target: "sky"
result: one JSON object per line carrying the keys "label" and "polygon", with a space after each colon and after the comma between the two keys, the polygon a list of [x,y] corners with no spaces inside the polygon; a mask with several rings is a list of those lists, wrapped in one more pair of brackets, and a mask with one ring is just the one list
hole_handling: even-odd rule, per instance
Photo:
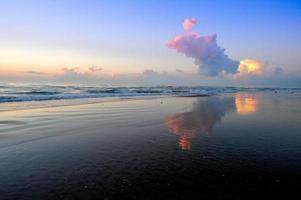
{"label": "sky", "polygon": [[[0,81],[50,83],[63,82],[82,83],[80,84],[100,83],[112,85],[202,85],[235,86],[268,86],[301,87],[301,70],[300,66],[301,58],[301,1],[283,0],[274,1],[264,0],[255,0],[243,1],[233,0],[197,1],[181,0],[152,1],[128,0],[119,1],[111,0],[26,0],[0,0]],[[187,19],[187,23],[194,22],[186,30],[183,24]],[[175,41],[180,37],[182,41]]]}

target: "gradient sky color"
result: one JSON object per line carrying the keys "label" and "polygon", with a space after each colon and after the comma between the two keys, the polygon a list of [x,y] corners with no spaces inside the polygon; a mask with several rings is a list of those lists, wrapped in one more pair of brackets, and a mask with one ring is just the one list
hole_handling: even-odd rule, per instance
{"label": "gradient sky color", "polygon": [[86,0],[43,0],[0,0],[0,77],[10,76],[26,71],[34,71],[52,74],[60,73],[63,67],[74,67],[83,72],[90,66],[100,66],[105,74],[126,74],[141,73],[149,68],[155,71],[172,73],[177,70],[192,74],[197,73],[197,69],[192,60],[178,54],[165,47],[167,41],[178,33],[182,33],[182,21],[188,17],[195,17],[198,21],[198,25],[192,29],[206,35],[216,33],[218,42],[225,49],[228,55],[237,60],[248,59],[256,59],[284,69],[287,74],[301,75],[300,63],[301,59],[301,1],[284,0],[274,1],[264,0],[240,1],[236,0],[196,1],[174,1],[106,0],[98,1]]}

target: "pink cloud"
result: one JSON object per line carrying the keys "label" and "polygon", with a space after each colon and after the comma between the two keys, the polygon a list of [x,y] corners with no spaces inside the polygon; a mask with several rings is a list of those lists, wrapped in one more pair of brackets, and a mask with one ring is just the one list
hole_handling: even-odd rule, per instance
{"label": "pink cloud", "polygon": [[251,59],[247,59],[239,61],[232,59],[225,53],[225,49],[221,47],[217,44],[217,38],[216,34],[208,35],[204,36],[196,32],[189,31],[198,21],[194,18],[188,18],[183,21],[183,26],[185,33],[176,36],[168,41],[167,46],[168,48],[176,50],[178,53],[183,54],[188,57],[194,59],[195,63],[198,67],[199,73],[209,76],[216,76],[220,74],[231,74],[233,79],[236,79],[240,77],[247,77],[262,76],[267,73],[274,74],[283,74],[282,68],[276,69],[269,73],[264,63],[258,60]]}
{"label": "pink cloud", "polygon": [[[233,74],[237,73],[237,70],[239,65],[239,61],[233,60],[225,54],[225,49],[220,47],[217,43],[215,34],[211,35],[203,36],[198,33],[194,32],[185,32],[184,34],[178,35],[173,38],[167,43],[167,48],[174,49],[178,52],[186,56],[194,59],[196,64],[199,68],[199,72],[205,75],[211,76],[215,76],[221,73],[228,73]],[[183,24],[184,27],[186,19]]]}
{"label": "pink cloud", "polygon": [[188,18],[184,20],[183,24],[183,28],[186,32],[187,31],[193,27],[193,26],[197,24],[197,20],[194,18],[192,18],[188,19]]}

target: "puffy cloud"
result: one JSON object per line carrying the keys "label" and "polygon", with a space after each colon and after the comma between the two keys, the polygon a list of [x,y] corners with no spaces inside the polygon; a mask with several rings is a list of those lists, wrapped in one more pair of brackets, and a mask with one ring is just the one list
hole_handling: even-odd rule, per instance
{"label": "puffy cloud", "polygon": [[[226,73],[233,74],[237,73],[238,65],[239,67],[240,62],[232,59],[228,57],[225,53],[225,49],[221,47],[217,44],[216,35],[211,35],[203,36],[195,32],[188,32],[177,36],[171,39],[167,44],[168,48],[173,49],[182,54],[186,56],[194,59],[195,63],[199,68],[199,73],[209,76],[216,76],[222,73]],[[187,19],[183,22],[185,23]],[[186,27],[191,27],[190,25]],[[184,26],[184,30],[186,30]]]}
{"label": "puffy cloud", "polygon": [[103,84],[113,86],[145,86],[168,85],[199,85],[200,83],[199,77],[195,74],[189,74],[184,72],[180,73],[174,72],[159,72],[151,69],[147,69],[139,73],[132,73],[116,74],[112,76],[100,73],[99,74],[91,73],[92,72],[90,68],[82,71],[78,70],[78,68],[74,68],[62,68],[62,73],[57,74],[52,77],[48,77],[54,82],[63,83],[69,83],[92,84]]}
{"label": "puffy cloud", "polygon": [[238,72],[242,74],[243,73],[248,74],[259,75],[263,74],[263,69],[264,63],[263,63],[259,61],[250,59],[248,59],[240,61],[240,64],[238,68]]}
{"label": "puffy cloud", "polygon": [[62,73],[54,76],[54,81],[56,82],[75,83],[90,83],[95,82],[96,84],[99,80],[99,78],[90,74],[82,72],[79,71],[77,67],[70,68],[64,67],[66,68],[62,68]]}
{"label": "puffy cloud", "polygon": [[233,77],[234,79],[238,79],[242,77],[251,76],[259,76],[263,75],[266,70],[266,64],[260,61],[251,59],[247,59],[240,61],[238,68],[238,73],[234,74]]}
{"label": "puffy cloud", "polygon": [[231,80],[232,84],[240,86],[251,87],[297,87],[301,85],[301,79],[300,75],[289,73],[280,67],[275,67],[271,65],[271,63],[254,60],[250,59],[246,59],[241,61],[238,69],[238,73],[231,76]]}
{"label": "puffy cloud", "polygon": [[[292,75],[287,74],[283,69],[279,67],[275,67],[271,66],[268,62],[263,62],[258,60],[250,59],[244,59],[246,60],[241,60],[238,69],[238,73],[237,73],[232,76],[232,80],[236,80],[240,83],[244,85],[261,86],[269,86],[273,83],[275,85],[285,85],[286,83],[279,83],[283,81],[288,83],[290,82],[294,82],[293,80],[297,78]],[[292,80],[288,81],[291,77],[292,79]]]}
{"label": "puffy cloud", "polygon": [[216,76],[221,74],[224,75],[229,74],[231,80],[252,80],[266,78],[271,78],[275,79],[277,76],[281,76],[284,74],[284,70],[281,68],[274,68],[270,67],[268,63],[252,59],[246,59],[239,61],[232,59],[225,53],[225,49],[221,47],[217,44],[217,37],[215,34],[211,35],[201,35],[198,33],[189,31],[197,22],[195,18],[185,19],[183,23],[183,28],[185,31],[185,33],[176,36],[167,42],[167,47],[175,50],[179,53],[183,54],[188,57],[194,59],[195,63],[198,67],[199,73],[211,77]]}
{"label": "puffy cloud", "polygon": [[197,24],[197,20],[194,18],[192,18],[188,19],[188,18],[184,20],[183,24],[183,28],[186,32],[187,31]]}

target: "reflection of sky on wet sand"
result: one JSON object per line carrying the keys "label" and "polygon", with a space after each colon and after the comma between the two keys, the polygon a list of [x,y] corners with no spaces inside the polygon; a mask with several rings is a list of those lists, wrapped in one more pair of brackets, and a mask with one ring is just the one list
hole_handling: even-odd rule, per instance
{"label": "reflection of sky on wet sand", "polygon": [[[69,193],[73,196],[63,196],[66,200],[77,194],[84,197],[87,193],[101,198],[106,197],[113,199],[130,198],[126,194],[141,194],[137,199],[143,199],[146,194],[155,199],[163,199],[170,194],[180,191],[180,198],[188,194],[205,194],[204,199],[209,194],[215,194],[217,190],[227,196],[229,192],[265,190],[268,188],[287,189],[301,184],[293,182],[300,173],[301,161],[301,93],[293,94],[286,92],[245,92],[223,94],[207,97],[173,97],[130,99],[119,101],[46,108],[0,112],[0,179],[1,199],[32,199],[32,195],[42,200],[46,195],[50,199],[57,199],[58,192],[65,194]],[[241,115],[244,105],[255,101],[255,111]],[[86,186],[83,191],[83,182]]]}
{"label": "reflection of sky on wet sand", "polygon": [[258,100],[254,95],[246,94],[236,94],[235,97],[235,103],[236,109],[238,114],[243,115],[251,114],[255,112],[256,112],[258,104]]}
{"label": "reflection of sky on wet sand", "polygon": [[197,133],[201,133],[209,135],[212,131],[215,124],[221,121],[222,117],[231,110],[233,110],[235,105],[233,97],[223,97],[225,98],[217,97],[212,97],[206,98],[197,99],[193,106],[192,110],[188,112],[178,113],[166,117],[165,120],[166,125],[172,133],[180,136],[179,145],[182,150],[189,150],[191,147],[191,139],[194,138]]}
{"label": "reflection of sky on wet sand", "polygon": [[217,97],[201,98],[196,100],[191,111],[170,115],[165,118],[165,123],[168,128],[172,134],[179,135],[179,147],[183,150],[190,150],[191,146],[191,140],[199,133],[208,135],[212,133],[213,129],[216,124],[221,122],[222,118],[230,111],[236,111],[238,115],[243,115],[250,114],[255,112],[257,108],[257,101],[256,97],[251,95],[238,94],[233,97]]}

